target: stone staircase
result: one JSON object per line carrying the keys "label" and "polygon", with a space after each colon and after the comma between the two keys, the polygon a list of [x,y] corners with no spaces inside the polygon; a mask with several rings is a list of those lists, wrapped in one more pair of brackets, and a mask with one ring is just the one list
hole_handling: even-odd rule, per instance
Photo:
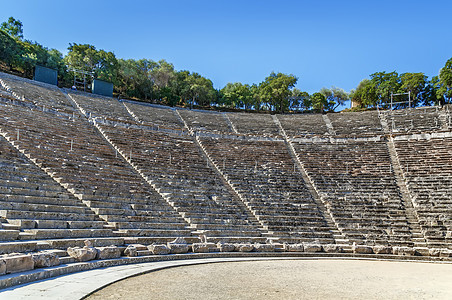
{"label": "stone staircase", "polygon": [[396,179],[396,181],[401,193],[401,197],[405,208],[406,215],[412,236],[415,247],[426,247],[427,243],[422,231],[419,223],[419,219],[413,205],[412,199],[410,193],[406,184],[406,182],[394,144],[393,137],[389,136],[387,143],[393,169]]}
{"label": "stone staircase", "polygon": [[278,118],[276,115],[272,115],[274,121],[276,125],[280,128],[280,132],[282,136],[283,136],[289,152],[293,160],[297,166],[304,181],[313,198],[316,202],[319,209],[322,213],[324,217],[326,222],[333,232],[333,236],[336,244],[346,245],[350,245],[349,241],[344,235],[341,231],[338,225],[335,221],[333,216],[331,212],[325,204],[319,194],[312,180],[307,173],[294,148],[292,143],[290,139],[287,135]]}

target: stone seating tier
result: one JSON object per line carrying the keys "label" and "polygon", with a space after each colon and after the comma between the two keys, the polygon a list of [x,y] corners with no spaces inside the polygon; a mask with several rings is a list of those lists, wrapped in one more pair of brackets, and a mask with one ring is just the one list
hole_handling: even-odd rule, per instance
{"label": "stone seating tier", "polygon": [[[166,241],[178,236],[193,238],[200,234],[206,234],[209,241],[273,241],[334,243],[335,230],[324,218],[328,213],[349,243],[412,246],[419,235],[413,234],[406,204],[402,198],[385,141],[372,142],[346,139],[350,137],[382,135],[382,126],[377,112],[318,115],[278,115],[276,121],[271,115],[234,113],[225,114],[192,110],[177,110],[190,128],[219,138],[193,137],[184,132],[184,124],[175,110],[156,106],[148,106],[77,92],[69,92],[76,102],[76,107],[60,90],[6,76],[1,76],[14,92],[0,90],[7,99],[0,104],[0,130],[9,140],[0,137],[0,167],[0,240],[15,240],[19,248],[20,241],[33,241],[43,249],[80,245],[85,238],[114,242],[119,240]],[[395,141],[396,150],[418,222],[429,247],[451,247],[451,174],[450,141],[446,139]],[[424,108],[383,113],[391,129],[393,120],[397,134],[448,130],[447,108]],[[289,137],[299,136],[312,137],[312,141],[295,143],[295,151],[320,201],[314,199],[304,180],[296,160],[292,157],[279,131],[278,120]],[[80,114],[79,107],[89,116],[110,120],[109,125],[98,125],[102,133]],[[332,133],[347,138],[340,144],[335,142]],[[323,136],[331,137],[332,142],[318,141]],[[233,128],[241,135],[231,139]],[[269,137],[258,140],[254,136]]]}
{"label": "stone seating tier", "polygon": [[[356,240],[358,235],[360,244],[367,242],[366,235],[375,230],[380,233],[378,239],[387,241],[393,244],[404,243],[411,239],[411,232],[404,230],[409,227],[403,203],[395,179],[388,149],[385,142],[367,142],[351,141],[346,144],[324,142],[314,143],[296,143],[295,147],[298,157],[303,163],[306,170],[335,220],[342,231],[350,240]],[[396,234],[390,229],[405,231],[403,235]],[[353,233],[355,229],[359,230],[358,234]]]}
{"label": "stone seating tier", "polygon": [[226,118],[224,114],[215,112],[199,111],[184,109],[178,109],[178,111],[186,122],[190,128],[196,131],[204,131],[214,133],[232,133],[233,131]]}
{"label": "stone seating tier", "polygon": [[92,117],[101,117],[106,119],[113,120],[129,122],[134,123],[135,120],[130,114],[121,102],[116,99],[112,98],[99,96],[81,92],[68,91],[69,95],[85,113]]}
{"label": "stone seating tier", "polygon": [[48,85],[31,81],[26,79],[5,74],[0,72],[0,78],[15,94],[21,100],[25,102],[30,103],[38,107],[43,108],[52,109],[69,114],[76,113],[76,110],[62,92],[56,87],[52,87]]}
{"label": "stone seating tier", "polygon": [[291,137],[299,136],[328,135],[328,129],[324,120],[321,114],[295,114],[293,115],[277,115],[277,117],[285,131],[288,136]]}
{"label": "stone seating tier", "polygon": [[239,113],[227,113],[227,115],[233,125],[236,129],[238,133],[242,134],[251,135],[260,135],[272,137],[279,137],[280,135],[278,126],[274,122],[272,116],[269,114],[261,114]]}
{"label": "stone seating tier", "polygon": [[334,113],[327,114],[329,119],[330,119],[336,135],[376,135],[383,134],[383,128],[381,124],[379,116],[377,111],[363,112]]}
{"label": "stone seating tier", "polygon": [[[88,211],[105,221],[109,221],[108,216],[123,214],[131,216],[145,214],[146,211],[132,209],[131,204],[144,204],[153,209],[153,203],[158,208],[166,207],[166,210],[158,210],[150,215],[173,218],[173,222],[180,222],[187,225],[181,218],[177,219],[177,213],[156,193],[152,191],[145,181],[118,155],[113,150],[92,125],[82,119],[74,121],[43,112],[38,112],[16,106],[5,107],[2,116],[5,125],[2,129],[15,137],[14,133],[19,129],[25,133],[16,141],[11,140],[14,144],[21,148],[43,168],[49,172],[62,184],[84,199],[80,204],[88,208],[87,204],[92,205]],[[129,200],[129,206],[118,208],[114,206],[106,206],[105,202],[117,203],[125,198]],[[70,220],[80,218],[77,213],[60,216]],[[64,137],[72,136],[72,152],[70,148],[71,146]],[[85,201],[91,198],[104,200],[106,201]],[[57,218],[56,213],[55,216],[47,214],[48,218]],[[14,215],[14,218],[24,218],[24,216]],[[47,216],[41,213],[40,217]]]}
{"label": "stone seating tier", "polygon": [[125,106],[126,106],[133,112],[137,119],[146,124],[149,124],[154,126],[158,126],[163,128],[176,129],[180,130],[183,129],[184,125],[183,123],[173,110],[169,108],[153,106],[137,104],[129,102],[123,102]]}
{"label": "stone seating tier", "polygon": [[[283,142],[257,141],[246,141],[230,139],[200,138],[200,142],[210,157],[228,181],[241,196],[249,207],[264,226],[270,227],[266,220],[276,220],[288,221],[292,220],[291,215],[297,215],[297,225],[306,224],[319,228],[327,226],[298,172],[294,167],[294,163]],[[328,236],[332,241],[332,233],[328,232]],[[280,234],[289,234],[290,230],[285,231]],[[305,205],[309,210],[302,209]]]}
{"label": "stone seating tier", "polygon": [[[208,219],[213,228],[228,222],[229,227],[222,228],[232,236],[237,235],[260,235],[260,231],[253,225],[252,218],[243,205],[235,199],[221,180],[208,165],[206,160],[201,154],[192,137],[175,135],[137,129],[100,125],[102,131],[114,145],[127,155],[129,147],[133,145],[131,162],[154,186],[180,214],[189,219],[194,228],[206,226],[193,222],[209,213],[214,213],[225,217]],[[245,216],[246,222],[235,222],[238,216]],[[210,231],[209,235],[221,233],[217,231]]]}

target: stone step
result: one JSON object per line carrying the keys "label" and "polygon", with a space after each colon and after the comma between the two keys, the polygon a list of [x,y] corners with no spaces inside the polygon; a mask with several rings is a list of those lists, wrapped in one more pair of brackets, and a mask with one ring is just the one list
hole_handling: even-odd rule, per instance
{"label": "stone step", "polygon": [[6,202],[0,202],[0,210],[17,210],[28,211],[51,212],[64,212],[68,213],[87,214],[92,214],[86,207],[72,206],[56,205],[40,204],[30,203]]}
{"label": "stone step", "polygon": [[17,195],[4,194],[0,194],[0,201],[4,202],[15,203],[24,203],[46,205],[63,205],[69,207],[85,207],[79,200],[75,199],[70,199],[54,197],[35,196],[23,195],[15,194]]}
{"label": "stone step", "polygon": [[20,237],[19,236],[20,231],[18,230],[12,230],[4,229],[0,229],[0,241],[5,241],[16,240]]}
{"label": "stone step", "polygon": [[0,196],[1,194],[8,195],[22,195],[26,196],[45,197],[55,198],[62,199],[70,199],[70,195],[69,194],[57,189],[57,190],[34,189],[30,189],[21,187],[9,187],[9,182],[7,183],[3,183],[8,185],[7,187],[3,186],[0,186]]}
{"label": "stone step", "polygon": [[27,219],[38,220],[36,219],[43,220],[75,220],[79,221],[83,220],[88,221],[94,221],[97,217],[93,214],[87,215],[83,214],[60,212],[55,212],[33,211],[26,211],[4,210],[0,210],[0,216],[6,219]]}
{"label": "stone step", "polygon": [[191,235],[191,230],[179,230],[181,229],[176,230],[154,229],[119,229],[116,233],[120,236],[144,236],[165,237],[171,236],[176,237],[183,236],[187,235],[187,236]]}
{"label": "stone step", "polygon": [[[173,236],[163,237],[156,236],[148,237],[143,237],[137,236],[139,237],[124,237],[124,240],[126,244],[141,244],[145,245],[156,244],[165,244],[169,242],[174,241],[176,237]],[[198,237],[189,235],[188,236],[184,236],[180,235],[181,236],[176,236],[179,237],[183,237],[187,243],[196,243],[200,241]]]}
{"label": "stone step", "polygon": [[145,222],[111,222],[110,224],[115,227],[113,228],[120,229],[169,229],[173,230],[184,229],[186,228],[186,224],[182,223],[172,223],[168,222],[164,223],[159,223],[153,222],[155,223]]}
{"label": "stone step", "polygon": [[113,235],[113,231],[106,229],[25,229],[24,233],[30,234],[34,237],[31,239],[48,239],[71,238],[79,238],[84,237],[88,238],[97,237],[108,237]]}
{"label": "stone step", "polygon": [[101,237],[79,238],[73,238],[53,239],[45,240],[49,247],[53,249],[58,249],[65,250],[69,247],[85,247],[85,240],[91,241],[95,247],[109,246],[113,245],[120,246],[124,245],[124,239],[121,237],[115,237],[109,236],[111,237]]}
{"label": "stone step", "polygon": [[254,231],[248,230],[242,231],[244,230],[199,230],[192,232],[195,234],[200,234],[208,236],[223,237],[240,237],[244,236],[251,237],[257,237],[262,236],[262,232],[258,230]]}

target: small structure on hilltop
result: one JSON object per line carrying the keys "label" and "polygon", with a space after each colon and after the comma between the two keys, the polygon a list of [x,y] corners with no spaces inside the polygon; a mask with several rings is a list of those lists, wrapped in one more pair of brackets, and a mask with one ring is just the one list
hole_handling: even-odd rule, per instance
{"label": "small structure on hilltop", "polygon": [[113,95],[113,83],[104,81],[98,79],[94,79],[93,82],[92,88],[92,92],[93,94],[97,94],[109,97],[112,97]]}
{"label": "small structure on hilltop", "polygon": [[56,70],[41,66],[37,66],[35,67],[34,78],[32,78],[36,81],[42,82],[54,85],[57,85],[58,81],[57,75],[58,76],[57,70]]}

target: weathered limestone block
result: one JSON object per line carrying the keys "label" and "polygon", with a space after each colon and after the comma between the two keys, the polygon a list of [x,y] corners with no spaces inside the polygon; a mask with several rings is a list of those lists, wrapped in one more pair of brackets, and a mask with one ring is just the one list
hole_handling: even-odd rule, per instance
{"label": "weathered limestone block", "polygon": [[1,259],[0,260],[0,275],[2,275],[6,274],[6,264],[5,260]]}
{"label": "weathered limestone block", "polygon": [[194,253],[203,253],[216,252],[218,248],[217,248],[216,244],[212,243],[203,242],[201,243],[194,243],[192,244],[192,248]]}
{"label": "weathered limestone block", "polygon": [[124,251],[124,255],[128,256],[129,257],[136,257],[138,255],[137,248],[133,245],[129,245]]}
{"label": "weathered limestone block", "polygon": [[175,244],[187,244],[186,240],[182,237],[179,237],[174,240],[168,243]]}
{"label": "weathered limestone block", "polygon": [[304,251],[305,252],[315,253],[318,252],[322,252],[322,246],[320,244],[306,243],[304,245],[303,243]]}
{"label": "weathered limestone block", "polygon": [[393,251],[392,247],[388,246],[381,245],[377,245],[373,247],[373,252],[376,254],[392,254],[393,252]]}
{"label": "weathered limestone block", "polygon": [[250,252],[254,250],[254,246],[252,244],[246,243],[248,244],[238,244],[235,246],[238,251],[241,252]]}
{"label": "weathered limestone block", "polygon": [[272,244],[264,244],[256,243],[254,246],[256,252],[274,252],[275,250],[275,246]]}
{"label": "weathered limestone block", "polygon": [[364,245],[358,245],[354,243],[352,247],[353,253],[358,254],[372,254],[373,252],[372,247]]}
{"label": "weathered limestone block", "polygon": [[27,252],[36,251],[37,249],[37,242],[33,241],[27,241],[25,242],[6,242],[0,243],[0,254],[5,254],[17,252],[21,253],[23,252]]}
{"label": "weathered limestone block", "polygon": [[426,247],[416,247],[414,248],[416,255],[426,256],[429,256],[430,254],[430,249]]}
{"label": "weathered limestone block", "polygon": [[304,252],[304,245],[300,243],[301,244],[285,244],[285,251],[288,252]]}
{"label": "weathered limestone block", "polygon": [[234,244],[227,243],[223,243],[219,242],[217,244],[217,248],[218,248],[220,252],[231,252],[235,251],[235,247],[236,248]]}
{"label": "weathered limestone block", "polygon": [[330,253],[339,253],[343,252],[343,247],[341,245],[333,244],[327,244],[322,246],[325,252]]}
{"label": "weathered limestone block", "polygon": [[46,267],[56,266],[60,264],[60,260],[58,256],[54,253],[46,251],[42,251],[42,252],[33,253],[32,256],[34,263],[35,268],[39,268]]}
{"label": "weathered limestone block", "polygon": [[200,243],[207,243],[207,236],[205,235],[200,235],[199,237]]}
{"label": "weathered limestone block", "polygon": [[180,254],[187,253],[189,250],[189,245],[187,244],[180,244],[168,243],[168,245],[167,245],[170,250],[171,253],[174,254]]}
{"label": "weathered limestone block", "polygon": [[186,253],[189,251],[189,247],[185,239],[181,237],[179,237],[177,238],[171,242],[167,243],[168,248],[169,248],[171,253],[174,254],[181,254]]}
{"label": "weathered limestone block", "polygon": [[170,252],[170,250],[166,245],[162,244],[152,244],[147,247],[150,252],[155,255],[162,255],[169,254]]}
{"label": "weathered limestone block", "polygon": [[97,259],[109,259],[118,258],[121,256],[121,252],[119,248],[115,246],[108,246],[106,247],[97,247]]}
{"label": "weathered limestone block", "polygon": [[275,252],[284,252],[286,251],[285,247],[286,245],[282,243],[270,243],[274,246]]}
{"label": "weathered limestone block", "polygon": [[414,248],[401,246],[402,247],[393,247],[393,253],[394,255],[409,256],[414,256],[415,254],[415,250]]}
{"label": "weathered limestone block", "polygon": [[27,254],[28,255],[22,254],[9,254],[11,255],[6,255],[1,258],[5,261],[6,267],[6,273],[12,273],[26,271],[34,269],[34,262],[32,256]]}
{"label": "weathered limestone block", "polygon": [[86,261],[94,260],[95,259],[97,255],[97,251],[95,248],[86,246],[82,248],[78,247],[69,247],[67,250],[68,255],[81,262]]}
{"label": "weathered limestone block", "polygon": [[432,248],[430,249],[429,250],[429,255],[431,256],[435,256],[435,257],[440,255],[441,249],[437,248]]}
{"label": "weathered limestone block", "polygon": [[135,247],[137,251],[146,251],[148,250],[147,246],[140,244],[131,244],[128,246],[133,246]]}
{"label": "weathered limestone block", "polygon": [[67,221],[55,220],[37,220],[36,223],[36,227],[38,228],[47,229],[45,228],[52,229],[67,229],[68,227]]}
{"label": "weathered limestone block", "polygon": [[442,249],[439,254],[440,257],[452,257],[452,250],[448,249]]}

